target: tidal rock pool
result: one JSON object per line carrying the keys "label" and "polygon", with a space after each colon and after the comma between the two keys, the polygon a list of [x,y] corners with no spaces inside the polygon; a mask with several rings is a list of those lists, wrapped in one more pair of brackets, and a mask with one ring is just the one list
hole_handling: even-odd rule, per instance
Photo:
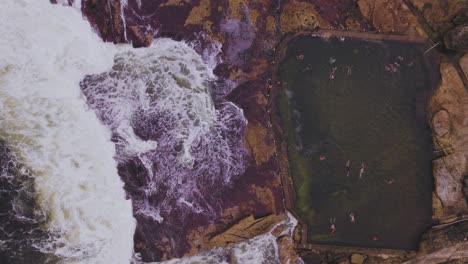
{"label": "tidal rock pool", "polygon": [[432,89],[433,81],[438,75],[433,72],[434,61],[424,54],[425,45],[392,41],[367,41],[358,39],[330,38],[303,36],[290,42],[279,70],[281,80],[278,95],[278,107],[288,147],[290,170],[296,192],[295,211],[308,226],[308,243],[403,249],[415,249],[421,233],[431,225],[431,203],[432,175],[431,168],[432,148],[431,137],[426,115],[426,105]]}

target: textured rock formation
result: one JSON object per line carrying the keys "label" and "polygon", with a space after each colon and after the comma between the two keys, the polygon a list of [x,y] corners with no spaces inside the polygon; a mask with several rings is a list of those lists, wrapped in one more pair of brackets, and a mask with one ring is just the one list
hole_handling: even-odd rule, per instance
{"label": "textured rock formation", "polygon": [[215,236],[209,240],[208,245],[204,245],[208,248],[215,247],[224,247],[231,246],[236,243],[252,238],[260,234],[263,234],[267,232],[277,223],[284,220],[284,215],[272,215],[265,217],[256,219],[252,216],[243,219],[225,231],[220,234]]}
{"label": "textured rock formation", "polygon": [[468,222],[464,221],[450,226],[429,230],[423,237],[417,257],[404,263],[408,264],[437,263],[465,263],[468,258],[468,243],[467,239],[468,231]]}
{"label": "textured rock formation", "polygon": [[432,127],[434,131],[434,136],[433,138],[436,149],[445,150],[451,154],[433,161],[433,170],[435,181],[435,190],[434,199],[439,200],[434,202],[434,218],[443,218],[455,214],[467,213],[467,205],[463,193],[463,178],[468,172],[468,94],[456,70],[451,64],[443,63],[440,70],[442,78],[442,82],[438,89],[436,90],[431,102],[430,110],[433,114],[432,121]]}
{"label": "textured rock formation", "polygon": [[330,24],[326,21],[322,19],[315,8],[315,6],[310,3],[292,0],[292,1],[287,2],[286,6],[283,9],[280,17],[280,21],[281,33],[285,33],[294,32],[300,30],[318,28],[329,28]]}
{"label": "textured rock formation", "polygon": [[366,18],[376,29],[386,33],[395,32],[410,34],[418,34],[416,33],[424,34],[415,16],[411,12],[407,5],[401,0],[360,0],[357,2],[362,13]]}
{"label": "textured rock formation", "polygon": [[290,235],[286,235],[282,236],[277,239],[280,263],[284,264],[291,263],[298,263],[299,259],[299,257],[296,252],[295,249],[295,245],[293,240]]}
{"label": "textured rock formation", "polygon": [[465,24],[457,26],[457,27],[447,32],[444,36],[444,43],[446,48],[457,51],[464,52],[468,52],[468,23],[465,23]]}
{"label": "textured rock formation", "polygon": [[361,254],[359,254],[355,253],[351,255],[350,262],[353,264],[363,264],[366,258],[366,256]]}
{"label": "textured rock formation", "polygon": [[462,70],[467,78],[468,78],[468,53],[467,53],[462,57],[461,57],[459,61],[459,65],[461,66]]}
{"label": "textured rock formation", "polygon": [[426,22],[431,26],[434,31],[444,31],[452,26],[451,23],[453,18],[458,14],[468,7],[468,1],[464,0],[409,0],[422,14]]}

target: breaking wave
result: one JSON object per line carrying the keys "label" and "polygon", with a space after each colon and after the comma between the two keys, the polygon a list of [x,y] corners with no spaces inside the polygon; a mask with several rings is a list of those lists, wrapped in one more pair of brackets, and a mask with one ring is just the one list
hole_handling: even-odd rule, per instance
{"label": "breaking wave", "polygon": [[222,191],[224,186],[229,186],[232,178],[242,173],[245,169],[246,152],[242,140],[247,122],[240,108],[222,98],[231,87],[228,83],[216,82],[213,72],[215,61],[212,57],[204,59],[188,44],[167,39],[158,39],[150,47],[142,49],[133,49],[126,47],[120,47],[111,71],[105,73],[89,76],[82,82],[82,90],[88,99],[88,103],[98,114],[102,121],[112,129],[117,147],[117,156],[123,167],[128,168],[130,162],[144,170],[139,174],[121,172],[134,204],[136,216],[146,218],[160,223],[165,220],[163,215],[176,208],[185,208],[196,213],[215,215],[218,211],[216,194]]}
{"label": "breaking wave", "polygon": [[[23,223],[16,222],[11,219],[1,224],[2,231],[7,230],[8,225],[27,231],[17,237],[18,233],[3,232],[0,238],[2,255],[13,254],[20,244],[28,241],[31,248],[68,263],[128,263],[133,251],[133,235],[135,227],[131,202],[126,200],[122,182],[117,174],[114,144],[110,141],[111,133],[101,123],[94,112],[88,107],[81,93],[79,83],[86,74],[94,74],[108,70],[112,66],[115,50],[113,46],[105,44],[93,33],[91,27],[74,8],[52,5],[47,1],[22,0],[4,2],[0,11],[0,84],[0,138],[10,153],[1,156],[2,174],[0,178],[10,183],[1,187],[3,192],[17,188],[13,193],[24,193],[11,201],[11,207],[24,216]],[[39,230],[45,234],[36,234],[34,230]],[[26,228],[20,226],[29,221]],[[15,257],[8,256],[9,262]],[[10,209],[9,214],[15,213]]]}
{"label": "breaking wave", "polygon": [[[160,223],[175,209],[183,219],[185,211],[214,218],[220,216],[222,192],[231,185],[233,179],[245,171],[248,153],[242,144],[247,123],[242,110],[224,98],[235,85],[215,78],[213,70],[218,62],[219,45],[198,53],[189,44],[168,39],[158,39],[149,48],[133,49],[128,45],[116,46],[103,43],[79,13],[80,1],[73,1],[73,7],[66,7],[66,1],[58,1],[59,5],[51,5],[48,1],[21,0],[4,3],[0,11],[0,128],[0,193],[5,202],[0,209],[0,261],[13,262],[128,263],[133,253],[133,239],[136,223],[134,217]],[[132,200],[127,200],[124,188]]]}

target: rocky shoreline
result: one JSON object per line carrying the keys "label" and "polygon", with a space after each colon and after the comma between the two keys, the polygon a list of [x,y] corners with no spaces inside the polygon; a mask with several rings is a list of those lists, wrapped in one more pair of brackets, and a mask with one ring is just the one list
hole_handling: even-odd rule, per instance
{"label": "rocky shoreline", "polygon": [[[210,48],[213,43],[222,44],[222,62],[214,71],[220,79],[232,81],[237,86],[227,98],[242,108],[248,123],[244,142],[252,156],[246,172],[237,179],[230,190],[221,197],[222,211],[217,220],[213,222],[203,217],[196,217],[179,232],[186,242],[175,246],[159,232],[163,229],[151,229],[151,223],[138,219],[137,230],[152,230],[153,239],[137,234],[135,238],[135,252],[141,253],[144,261],[157,261],[190,255],[217,246],[224,246],[265,233],[282,219],[281,215],[294,204],[294,192],[291,180],[287,177],[288,163],[284,142],[278,145],[274,142],[279,138],[272,127],[281,135],[281,127],[271,119],[270,113],[276,111],[271,104],[276,84],[276,66],[287,39],[305,32],[342,32],[347,35],[355,33],[363,37],[371,37],[378,33],[383,38],[422,39],[427,38],[434,44],[440,42],[442,34],[456,26],[453,18],[468,8],[466,1],[452,1],[447,7],[441,1],[419,0],[325,0],[309,1],[232,0],[226,1],[204,0],[150,0],[130,1],[125,7],[120,0],[85,0],[82,4],[82,12],[105,41],[116,43],[131,43],[136,47],[149,46],[154,38],[165,37],[192,42],[199,53]],[[442,223],[458,217],[466,217],[467,209],[463,194],[463,177],[468,174],[467,154],[467,89],[466,76],[459,74],[467,71],[468,57],[436,46],[433,52],[443,52],[440,70],[442,83],[433,96],[429,112],[430,120],[434,130],[434,143],[442,149],[456,145],[456,151],[434,161],[434,175],[436,185],[433,197],[434,219]],[[298,229],[294,238],[283,237],[278,239],[283,251],[282,263],[286,263],[287,259],[296,259],[293,242],[305,245]],[[396,263],[400,260],[416,257],[416,254],[404,255],[395,258],[382,256],[378,263]],[[315,250],[327,259],[344,254],[336,249],[318,250],[310,249],[309,253]],[[233,239],[229,234],[234,229],[243,231],[242,239]],[[176,211],[167,221],[177,223],[178,215]],[[343,259],[344,263],[353,259],[350,251]],[[376,263],[377,259],[370,255],[366,263]],[[453,182],[446,182],[447,177],[453,177]],[[455,245],[466,242],[456,240]],[[466,237],[466,225],[460,224],[464,228]],[[434,249],[426,254],[442,249]],[[455,187],[454,191],[447,186]]]}

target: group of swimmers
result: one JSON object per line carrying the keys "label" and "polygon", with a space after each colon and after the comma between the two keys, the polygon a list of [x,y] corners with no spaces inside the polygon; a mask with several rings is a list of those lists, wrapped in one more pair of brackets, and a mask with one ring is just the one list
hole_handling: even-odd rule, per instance
{"label": "group of swimmers", "polygon": [[[365,168],[365,166],[363,162],[362,161],[359,173],[359,179],[361,179],[363,174],[364,174]],[[346,165],[346,177],[349,177],[350,175],[350,160],[347,160]]]}
{"label": "group of swimmers", "polygon": [[[336,229],[336,218],[330,218],[330,226],[329,228],[332,234],[335,233]],[[359,179],[361,179],[366,169],[365,163],[361,162],[361,164],[359,172]],[[346,168],[346,177],[349,177],[350,175],[351,164],[350,160],[347,160],[345,168]],[[356,219],[355,215],[352,211],[349,215],[349,219],[352,224],[356,224]],[[396,183],[396,180],[392,178],[393,179],[389,179],[385,180],[385,181],[388,185]],[[320,161],[322,161],[326,159],[325,155],[321,154],[319,157]],[[372,240],[376,241],[380,239],[376,236],[372,236]]]}
{"label": "group of swimmers", "polygon": [[[336,231],[336,227],[335,222],[336,224],[336,218],[330,218],[330,227],[331,233],[334,233]],[[354,224],[356,223],[356,219],[354,213],[350,213],[349,215],[350,221],[353,225]]]}
{"label": "group of swimmers", "polygon": [[[366,167],[364,163],[362,162],[360,166],[359,175],[359,179],[361,179],[366,169]],[[347,160],[345,167],[346,169],[346,177],[349,177],[350,175],[350,168],[351,170],[350,163],[351,165],[350,160]],[[390,185],[396,183],[396,180],[392,178],[390,179],[386,179],[385,182]],[[321,154],[319,157],[319,160],[322,161],[326,160],[326,159],[325,155]]]}

